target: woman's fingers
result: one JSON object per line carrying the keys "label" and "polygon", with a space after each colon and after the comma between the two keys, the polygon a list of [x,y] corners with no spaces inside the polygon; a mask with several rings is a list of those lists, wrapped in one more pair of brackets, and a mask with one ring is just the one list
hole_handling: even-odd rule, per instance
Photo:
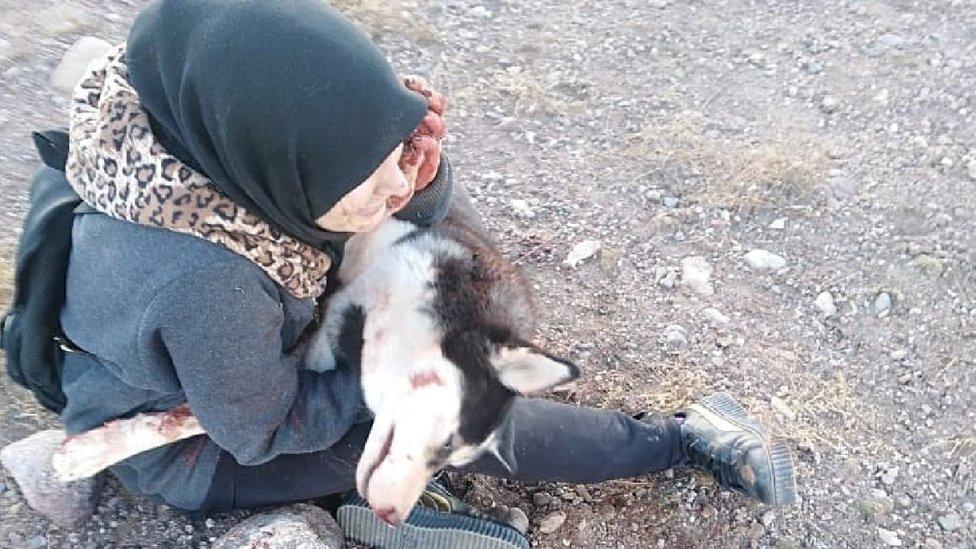
{"label": "woman's fingers", "polygon": [[432,89],[426,79],[418,76],[407,76],[403,79],[407,88],[425,97],[428,105],[428,111],[418,127],[406,141],[400,162],[400,166],[406,176],[414,184],[416,191],[426,187],[436,176],[439,166],[441,146],[441,139],[446,135],[446,124],[442,116],[446,107],[446,97]]}
{"label": "woman's fingers", "polygon": [[428,82],[423,77],[412,75],[405,77],[404,81],[407,88],[424,96],[428,102],[428,109],[442,116],[446,108],[446,99],[442,94],[431,88]]}

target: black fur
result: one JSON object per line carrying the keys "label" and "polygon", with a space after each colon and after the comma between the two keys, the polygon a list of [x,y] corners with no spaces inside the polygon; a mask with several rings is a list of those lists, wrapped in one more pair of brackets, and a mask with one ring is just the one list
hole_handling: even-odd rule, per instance
{"label": "black fur", "polygon": [[334,351],[338,360],[352,368],[358,371],[361,366],[362,352],[364,340],[363,336],[365,323],[365,313],[363,307],[354,304],[343,311],[342,324],[338,335],[336,348]]}
{"label": "black fur", "polygon": [[471,258],[460,259],[452,257],[435,261],[438,274],[434,284],[436,299],[431,312],[445,330],[445,335],[441,345],[444,356],[461,369],[463,382],[459,434],[465,444],[480,445],[505,418],[515,396],[514,392],[501,384],[490,361],[492,346],[500,342],[491,340],[489,336],[511,335],[510,331],[492,325],[490,306],[487,294],[491,282],[478,262]]}

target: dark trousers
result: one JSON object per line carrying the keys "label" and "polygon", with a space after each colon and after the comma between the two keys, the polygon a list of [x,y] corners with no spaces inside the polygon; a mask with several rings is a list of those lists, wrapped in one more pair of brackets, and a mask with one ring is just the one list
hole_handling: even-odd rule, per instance
{"label": "dark trousers", "polygon": [[[512,409],[512,434],[515,469],[510,473],[494,455],[487,454],[461,469],[462,472],[488,475],[524,481],[555,481],[573,483],[591,483],[636,476],[669,468],[683,461],[679,423],[670,417],[636,420],[621,412],[574,406],[541,399],[519,398]],[[355,467],[369,432],[370,424],[359,424],[335,445],[327,450],[309,454],[285,455],[258,466],[240,466],[226,451],[221,455],[215,479],[198,513],[281,504],[338,494],[355,488]]]}

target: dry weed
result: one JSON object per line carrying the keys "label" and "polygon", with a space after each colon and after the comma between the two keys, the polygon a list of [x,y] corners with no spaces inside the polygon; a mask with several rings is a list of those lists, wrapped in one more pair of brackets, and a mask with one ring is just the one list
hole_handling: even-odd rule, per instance
{"label": "dry weed", "polygon": [[440,36],[434,27],[419,15],[427,0],[333,0],[331,4],[361,26],[365,32],[375,39],[384,34],[395,34],[426,42],[437,42]]}
{"label": "dry weed", "polygon": [[748,212],[767,206],[791,205],[810,198],[823,176],[826,164],[825,147],[814,139],[797,131],[787,130],[756,143],[749,143],[720,137],[707,131],[704,114],[694,111],[685,111],[677,116],[665,127],[646,126],[643,130],[631,136],[630,154],[649,164],[650,173],[678,178],[702,178],[705,186],[693,192],[691,197],[700,201]]}

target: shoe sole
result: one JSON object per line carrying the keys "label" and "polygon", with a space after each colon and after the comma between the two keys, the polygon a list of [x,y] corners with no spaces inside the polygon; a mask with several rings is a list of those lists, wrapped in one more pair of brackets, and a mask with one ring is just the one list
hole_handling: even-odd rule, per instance
{"label": "shoe sole", "polygon": [[337,514],[337,520],[347,538],[372,548],[383,549],[530,549],[526,538],[513,529],[488,520],[481,520],[462,515],[446,513],[415,506],[407,521],[401,526],[394,528],[381,521],[362,499],[357,497],[339,507]]}
{"label": "shoe sole", "polygon": [[773,483],[773,499],[772,506],[780,506],[792,504],[796,501],[797,493],[793,456],[786,441],[777,437],[772,437],[768,442],[759,423],[748,415],[747,411],[730,395],[726,393],[717,393],[704,398],[692,407],[698,407],[703,411],[728,423],[735,427],[749,431],[760,438],[767,450]]}

